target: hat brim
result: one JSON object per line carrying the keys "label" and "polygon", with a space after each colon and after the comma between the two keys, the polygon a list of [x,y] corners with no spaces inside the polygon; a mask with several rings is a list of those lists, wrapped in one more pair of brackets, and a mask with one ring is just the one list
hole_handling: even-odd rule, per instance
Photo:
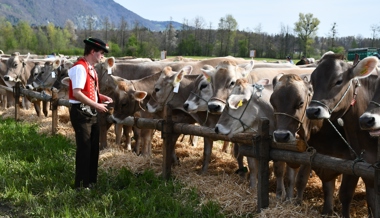
{"label": "hat brim", "polygon": [[89,44],[97,47],[102,49],[105,53],[108,53],[109,52],[108,47],[108,46],[106,47],[96,42],[88,40],[89,39],[85,39],[84,42],[85,44]]}

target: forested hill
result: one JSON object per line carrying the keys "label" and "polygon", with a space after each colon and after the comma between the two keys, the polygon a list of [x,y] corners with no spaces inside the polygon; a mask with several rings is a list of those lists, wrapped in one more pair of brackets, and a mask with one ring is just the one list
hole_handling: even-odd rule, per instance
{"label": "forested hill", "polygon": [[[1,0],[0,5],[0,14],[13,24],[17,24],[19,20],[24,20],[28,21],[30,25],[34,25],[38,26],[43,25],[47,25],[50,21],[56,26],[64,26],[66,21],[69,19],[79,28],[83,29],[87,27],[90,19],[92,21],[94,29],[101,28],[104,23],[104,18],[108,17],[110,23],[112,23],[118,26],[123,17],[125,21],[132,25],[137,22],[141,26],[143,26],[153,31],[165,30],[170,21],[152,21],[144,18],[125,8],[112,0]],[[177,22],[171,22],[175,29],[180,28],[181,24]]]}

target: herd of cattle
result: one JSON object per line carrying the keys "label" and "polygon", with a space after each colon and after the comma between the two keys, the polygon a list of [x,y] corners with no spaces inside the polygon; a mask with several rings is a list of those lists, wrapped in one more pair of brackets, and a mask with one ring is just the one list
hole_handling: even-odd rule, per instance
{"label": "herd of cattle", "polygon": [[[164,106],[171,106],[174,122],[196,124],[214,129],[216,133],[231,136],[240,132],[257,132],[260,117],[267,117],[270,122],[270,133],[276,143],[296,144],[300,140],[319,153],[339,158],[377,164],[377,138],[380,134],[380,89],[378,74],[378,58],[370,57],[350,63],[346,62],[342,55],[327,53],[314,63],[306,66],[297,66],[287,63],[266,63],[232,57],[221,57],[202,60],[170,60],[152,61],[148,59],[121,60],[110,57],[95,66],[99,80],[100,92],[114,99],[112,117],[115,123],[116,142],[121,144],[122,132],[125,136],[127,149],[146,156],[151,155],[151,143],[153,130],[119,125],[126,117],[163,118]],[[75,60],[61,58],[35,60],[16,53],[0,61],[1,85],[12,86],[17,82],[30,89],[42,92],[49,92],[53,87],[59,90],[60,98],[68,98],[67,89],[68,70]],[[288,164],[280,161],[274,161],[274,171],[277,181],[276,197],[280,199],[294,198],[294,189],[297,190],[296,202],[302,202],[302,198],[311,170],[316,172],[323,184],[324,202],[322,214],[333,214],[335,181],[339,173],[331,169],[322,169],[317,166]],[[343,175],[339,191],[339,198],[342,205],[342,217],[350,217],[350,206],[359,177],[352,175]],[[373,180],[362,178],[365,183],[369,217],[378,209],[374,203],[375,193]],[[204,174],[207,170],[210,162],[214,139],[204,137],[203,165],[200,173]],[[112,124],[107,121],[108,114],[99,114],[101,148],[107,148],[107,131]],[[257,161],[253,158],[247,157],[249,168],[249,185],[253,188],[257,187]],[[1,98],[3,107],[9,107],[15,104],[12,92],[7,91]],[[29,108],[31,101],[40,117],[40,102],[35,99],[25,99],[22,106]],[[243,169],[243,157],[239,155],[239,146],[235,145],[234,150],[240,170]],[[174,164],[178,164],[178,160],[174,151],[172,160]],[[288,187],[284,185],[284,176],[290,180]],[[45,101],[43,112],[46,117],[48,112]],[[131,140],[132,133],[136,142],[132,148]],[[174,133],[175,140],[181,135]],[[241,177],[246,173],[241,170]]]}

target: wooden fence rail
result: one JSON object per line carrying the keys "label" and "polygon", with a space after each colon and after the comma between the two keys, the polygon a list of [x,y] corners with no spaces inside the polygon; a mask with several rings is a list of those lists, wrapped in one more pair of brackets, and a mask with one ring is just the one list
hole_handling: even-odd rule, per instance
{"label": "wooden fence rail", "polygon": [[[312,155],[308,152],[300,152],[301,149],[293,145],[284,146],[273,142],[269,133],[269,120],[263,117],[260,121],[259,129],[256,134],[248,133],[243,133],[235,134],[231,139],[224,135],[216,134],[212,129],[195,125],[180,123],[174,123],[171,118],[171,109],[166,107],[164,119],[152,119],[129,117],[118,123],[130,126],[135,126],[142,129],[155,129],[161,131],[163,142],[163,156],[162,177],[169,178],[171,174],[171,169],[173,160],[171,155],[174,150],[171,134],[176,133],[210,137],[215,140],[223,140],[241,144],[239,147],[239,151],[242,155],[257,158],[259,161],[259,166],[257,194],[257,211],[259,212],[264,208],[269,206],[269,160],[284,161],[299,164],[309,164],[323,168],[332,169],[340,173],[355,175],[374,180],[376,196],[375,197],[376,208],[380,207],[380,169],[365,162],[358,162],[336,158],[316,153]],[[55,134],[58,120],[57,111],[57,107],[61,105],[69,107],[70,105],[67,100],[57,99],[57,92],[53,91],[51,96],[17,87],[15,88],[20,90],[15,92],[42,100],[51,102],[52,116],[52,133]],[[12,88],[6,87],[0,85],[0,89],[14,91]],[[380,218],[380,212],[379,208],[374,215],[375,218]],[[378,152],[377,157],[377,163],[380,163],[380,155]],[[107,117],[108,122],[113,122],[112,117]],[[16,112],[19,109],[15,107]],[[378,145],[380,150],[380,141]],[[17,121],[19,117],[15,117]]]}

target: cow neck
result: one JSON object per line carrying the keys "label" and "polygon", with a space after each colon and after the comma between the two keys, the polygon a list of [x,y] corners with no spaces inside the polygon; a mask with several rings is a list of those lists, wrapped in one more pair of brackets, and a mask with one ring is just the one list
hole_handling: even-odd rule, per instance
{"label": "cow neck", "polygon": [[[145,111],[143,112],[147,111],[141,106],[141,101],[137,101],[137,105],[139,106],[140,110]],[[131,80],[128,81],[131,83],[131,84],[135,92],[137,90],[133,81]],[[137,112],[136,105],[135,103],[134,110],[135,112],[136,110]]]}
{"label": "cow neck", "polygon": [[361,86],[358,79],[356,77],[355,79],[351,79],[347,88],[344,93],[339,100],[335,106],[334,106],[331,110],[329,106],[320,101],[316,100],[312,100],[310,101],[321,105],[327,109],[330,115],[331,115],[340,104],[348,93],[351,87],[353,80],[355,80],[355,84],[353,97],[349,106],[345,111],[341,117],[343,117],[351,107],[351,106],[355,105],[356,101],[357,91],[358,87],[360,87]]}
{"label": "cow neck", "polygon": [[185,101],[184,93],[190,93],[191,87],[191,83],[195,80],[194,75],[185,75],[181,82],[178,84],[179,86],[178,92],[174,92],[174,85],[172,91],[170,91],[170,92],[166,98],[162,103],[163,104],[172,105],[170,106],[174,109],[178,108],[182,110],[183,108],[183,104]]}
{"label": "cow neck", "polygon": [[[259,93],[258,99],[262,97],[262,91],[264,90],[264,86],[262,85],[257,84],[253,84],[252,86],[253,90],[251,95],[249,99],[245,105],[245,107],[239,118],[232,116],[227,110],[227,115],[231,117],[233,119],[239,121],[239,122],[243,128],[243,130],[244,132],[249,129],[253,130],[253,132],[257,132],[258,131],[254,129],[248,125],[243,122],[242,118],[248,107],[248,106],[251,102],[254,94]],[[229,104],[226,104],[226,107],[229,107]],[[256,89],[257,89],[257,92],[253,91]]]}

